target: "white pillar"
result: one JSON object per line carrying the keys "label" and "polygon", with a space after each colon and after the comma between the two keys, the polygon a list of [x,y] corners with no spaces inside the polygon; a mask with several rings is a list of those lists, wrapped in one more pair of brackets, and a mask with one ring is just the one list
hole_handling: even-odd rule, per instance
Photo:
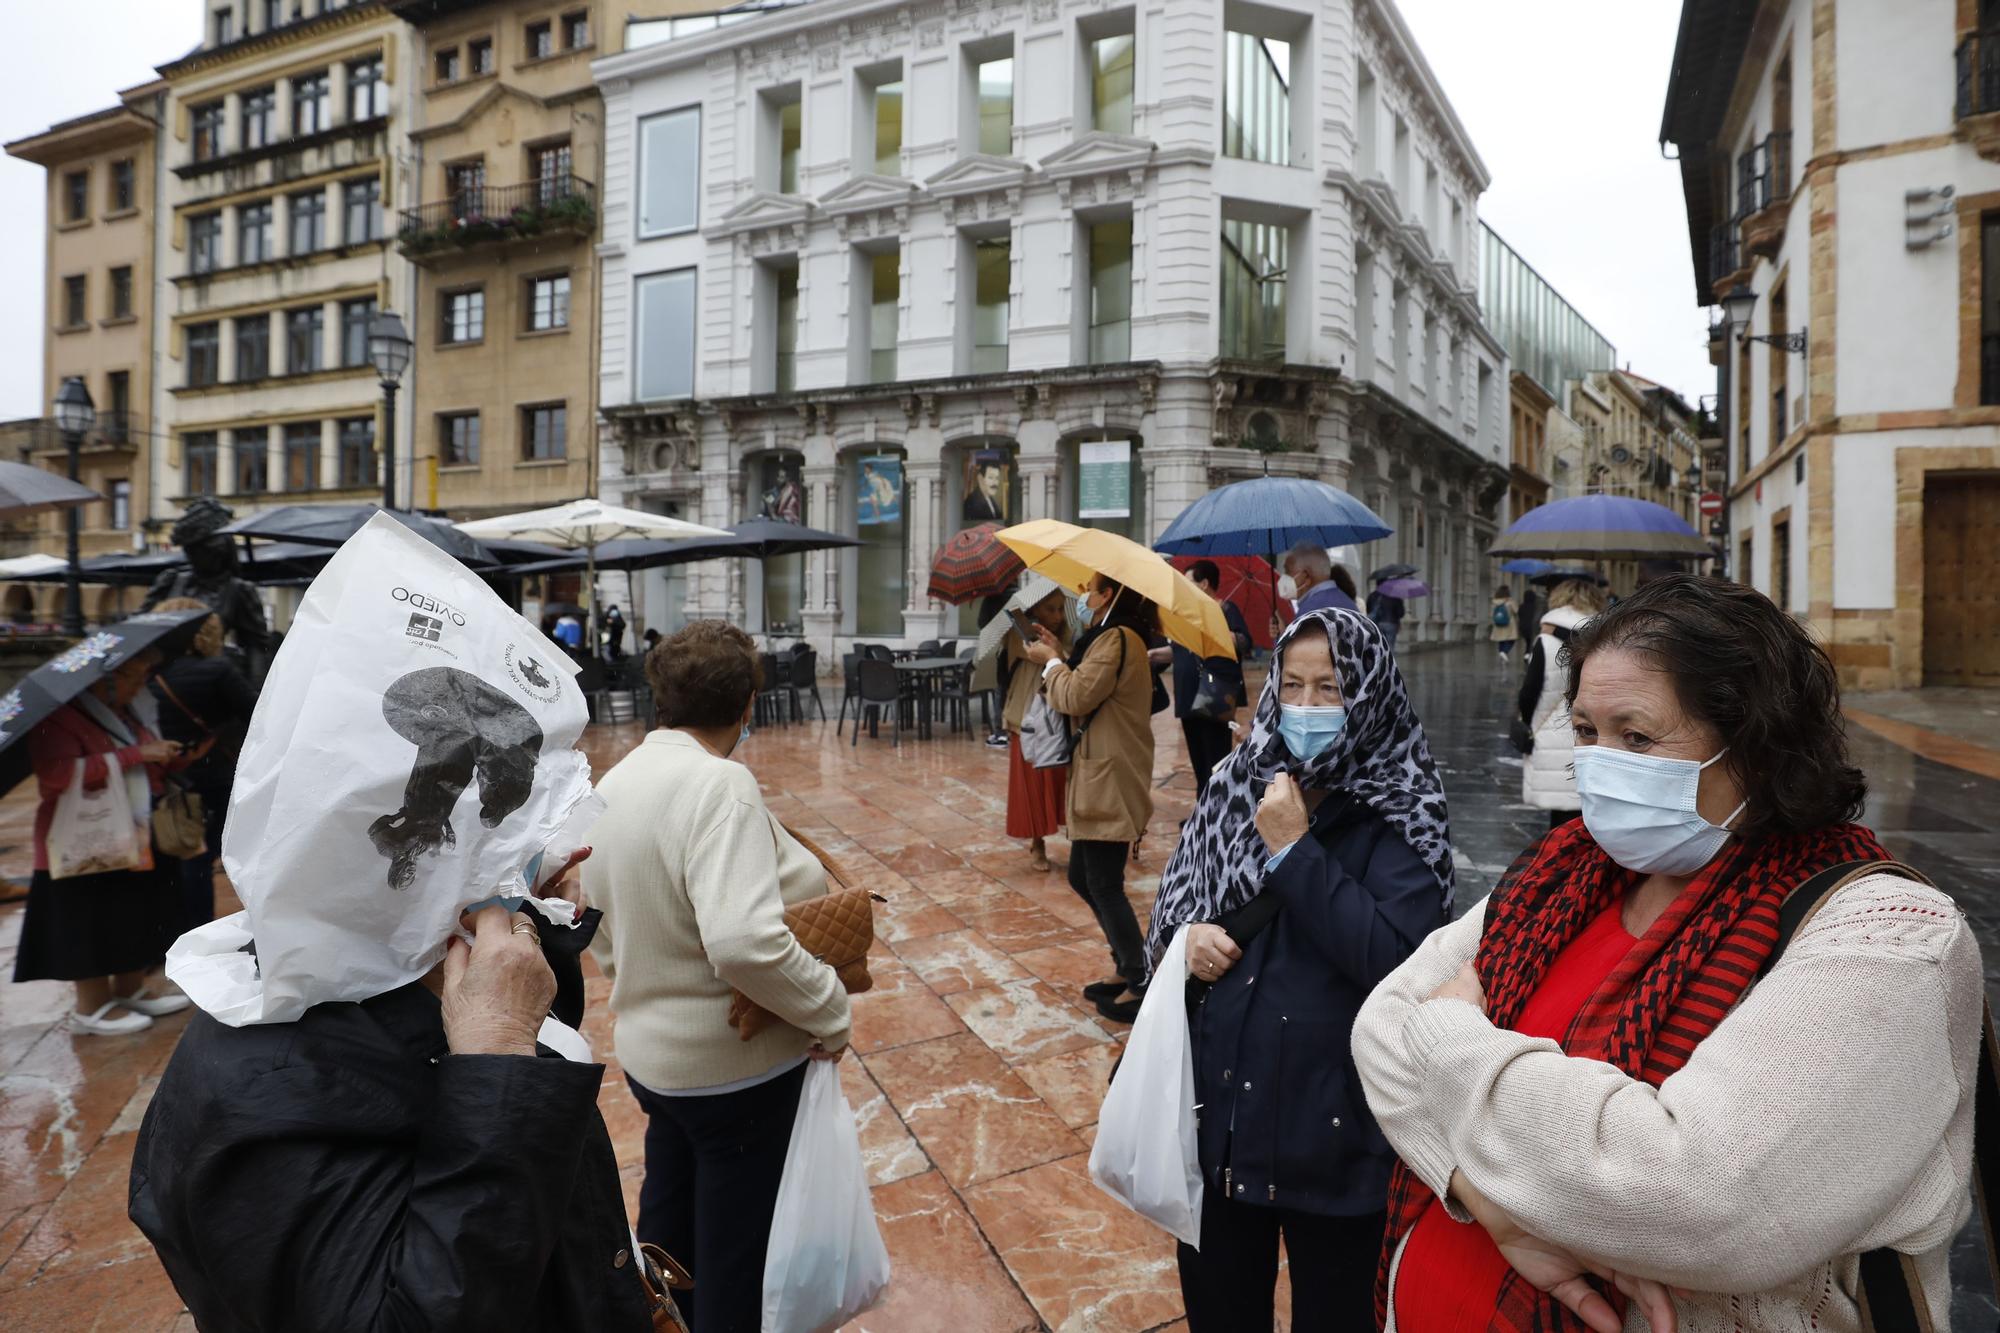
{"label": "white pillar", "polygon": [[330,368],[342,365],[342,337],[340,324],[341,304],[337,301],[328,301],[323,308],[323,324],[320,365]]}
{"label": "white pillar", "polygon": [[241,108],[241,95],[237,92],[230,92],[224,99],[223,123],[220,138],[220,153],[226,155],[239,151],[245,146],[242,141]]}
{"label": "white pillar", "polygon": [[339,477],[338,462],[338,439],[336,422],[330,417],[320,421],[319,485],[321,489],[331,489],[337,486]]}
{"label": "white pillar", "polygon": [[239,245],[240,239],[238,206],[231,204],[221,210],[221,234],[217,267],[227,269],[235,266],[240,262]]}
{"label": "white pillar", "polygon": [[345,125],[348,120],[348,96],[349,74],[348,66],[343,62],[336,61],[330,66],[328,82],[330,103],[329,124],[334,125]]}

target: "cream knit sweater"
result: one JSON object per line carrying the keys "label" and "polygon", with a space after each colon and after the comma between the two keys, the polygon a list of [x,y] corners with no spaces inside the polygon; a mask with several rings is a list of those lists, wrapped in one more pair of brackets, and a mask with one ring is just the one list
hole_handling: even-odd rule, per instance
{"label": "cream knit sweater", "polygon": [[[1485,903],[1435,933],[1372,993],[1358,1017],[1351,1046],[1369,1103],[1389,1139],[1426,1185],[1442,1194],[1454,1168],[1533,1233],[1617,1268],[1700,1293],[1675,1302],[1683,1333],[1858,1333],[1857,1254],[1884,1245],[1916,1256],[1936,1330],[1949,1329],[1948,1245],[1968,1214],[1973,1108],[1982,998],[1981,956],[1969,924],[1946,896],[1908,881],[1878,874],[1842,890],[1805,926],[1770,973],[1700,1045],[1687,1065],[1655,1089],[1602,1062],[1564,1057],[1555,1043],[1496,1029],[1469,1003],[1426,998],[1475,953]],[[1642,1314],[1631,1313],[1627,1331],[1649,1328]]]}
{"label": "cream knit sweater", "polygon": [[[754,777],[742,764],[715,756],[683,732],[655,730],[598,782],[609,808],[590,832],[593,853],[582,869],[588,901],[605,914],[591,949],[610,980],[616,1054],[623,1067],[643,1086],[666,1091],[715,1086],[757,1076],[799,1057],[815,1039],[831,1050],[846,1046],[850,1033],[849,999],[832,968],[808,955],[782,923],[785,906],[827,892],[823,868],[768,812]],[[733,988],[782,1019],[745,1043],[727,1022]]]}

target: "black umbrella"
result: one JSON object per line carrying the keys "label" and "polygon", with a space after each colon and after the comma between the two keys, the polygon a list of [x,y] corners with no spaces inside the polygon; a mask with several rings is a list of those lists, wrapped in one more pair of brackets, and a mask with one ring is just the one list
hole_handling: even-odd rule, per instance
{"label": "black umbrella", "polygon": [[[324,547],[338,547],[383,509],[374,503],[287,504],[236,520],[221,530],[224,534],[257,537]],[[499,563],[483,544],[457,529],[450,521],[402,510],[389,510],[390,516],[461,562],[483,567]]]}
{"label": "black umbrella", "polygon": [[557,601],[546,603],[542,606],[541,614],[544,619],[559,618],[563,616],[572,616],[581,622],[587,620],[587,612],[580,606],[573,603]]}
{"label": "black umbrella", "polygon": [[1597,582],[1598,576],[1595,569],[1558,567],[1532,576],[1528,581],[1532,584],[1547,587],[1570,580],[1581,580],[1592,583]]}
{"label": "black umbrella", "polygon": [[9,791],[33,773],[28,745],[21,743],[32,730],[59,709],[137,654],[152,647],[171,657],[183,651],[212,611],[204,608],[195,610],[145,612],[94,631],[79,642],[37,668],[4,695],[0,695],[0,792]]}
{"label": "black umbrella", "polygon": [[1405,563],[1396,563],[1379,568],[1371,573],[1369,577],[1371,582],[1378,583],[1395,578],[1416,577],[1422,572],[1416,565]]}
{"label": "black umbrella", "polygon": [[[600,570],[621,570],[629,572],[714,559],[741,557],[767,559],[814,550],[858,546],[858,539],[775,520],[753,519],[732,526],[728,537],[671,540],[631,539],[606,542],[597,546],[596,567]],[[585,568],[584,556],[577,555],[513,566],[507,572],[519,575],[568,572]]]}
{"label": "black umbrella", "polygon": [[0,461],[0,519],[11,518],[58,508],[75,507],[101,499],[98,493],[45,469],[21,463]]}

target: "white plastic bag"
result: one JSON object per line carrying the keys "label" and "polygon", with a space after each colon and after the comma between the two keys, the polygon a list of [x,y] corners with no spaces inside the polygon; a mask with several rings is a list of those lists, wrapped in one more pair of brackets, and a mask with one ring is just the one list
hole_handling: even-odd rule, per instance
{"label": "white plastic bag", "polygon": [[[109,769],[107,781],[96,791],[84,790],[85,759],[75,760],[72,781],[57,802],[47,838],[50,879],[57,880],[118,870],[140,870],[152,867],[150,833],[136,818],[130,787],[115,755],[107,753],[100,756]],[[147,781],[143,767],[134,771],[140,783]]]}
{"label": "white plastic bag", "polygon": [[[337,552],[308,590],[263,688],[241,752],[222,847],[223,860],[245,911],[186,934],[168,951],[168,975],[211,1015],[230,1025],[294,1020],[314,1003],[368,999],[416,980],[439,961],[465,907],[493,896],[527,897],[526,873],[591,794],[587,761],[574,749],[588,716],[567,658],[463,566],[389,516],[378,514]],[[570,904],[544,900],[547,916],[572,920]]]}
{"label": "white plastic bag", "polygon": [[1185,1009],[1186,927],[1181,927],[1169,945],[1143,1001],[1115,1077],[1102,1104],[1097,1135],[1089,1162],[1090,1175],[1102,1190],[1198,1250],[1204,1184],[1198,1159],[1196,1113],[1191,1038]]}
{"label": "white plastic bag", "polygon": [[891,1278],[889,1260],[874,1214],[853,1113],[843,1093],[836,1063],[813,1060],[807,1068],[775,1209],[763,1279],[762,1333],[827,1333],[871,1308]]}

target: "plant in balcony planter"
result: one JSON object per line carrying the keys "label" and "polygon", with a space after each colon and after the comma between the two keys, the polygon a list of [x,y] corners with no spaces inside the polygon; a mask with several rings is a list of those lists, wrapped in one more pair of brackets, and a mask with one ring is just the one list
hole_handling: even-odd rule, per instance
{"label": "plant in balcony planter", "polygon": [[580,193],[571,193],[551,200],[542,210],[542,217],[546,224],[556,226],[590,226],[594,221],[594,209],[589,199]]}
{"label": "plant in balcony planter", "polygon": [[542,230],[543,222],[542,212],[531,205],[523,205],[514,209],[510,220],[513,231],[522,236],[534,236]]}

